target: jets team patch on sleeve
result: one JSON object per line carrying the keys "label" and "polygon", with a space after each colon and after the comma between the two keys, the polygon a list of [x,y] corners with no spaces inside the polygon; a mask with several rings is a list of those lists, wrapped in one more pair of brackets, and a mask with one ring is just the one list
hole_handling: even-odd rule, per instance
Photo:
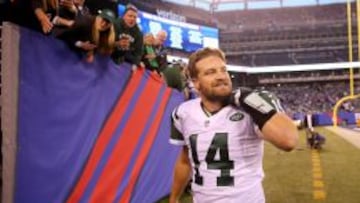
{"label": "jets team patch on sleeve", "polygon": [[234,121],[239,121],[243,119],[244,118],[244,114],[240,113],[241,112],[237,112],[235,113],[232,115],[231,115],[229,119],[231,119],[229,120],[236,122]]}

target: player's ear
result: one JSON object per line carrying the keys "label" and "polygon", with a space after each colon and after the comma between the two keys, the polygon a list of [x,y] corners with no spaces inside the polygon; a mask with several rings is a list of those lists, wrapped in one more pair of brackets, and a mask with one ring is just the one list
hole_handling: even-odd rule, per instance
{"label": "player's ear", "polygon": [[199,90],[200,86],[199,80],[196,78],[192,78],[192,81],[194,85],[195,89]]}

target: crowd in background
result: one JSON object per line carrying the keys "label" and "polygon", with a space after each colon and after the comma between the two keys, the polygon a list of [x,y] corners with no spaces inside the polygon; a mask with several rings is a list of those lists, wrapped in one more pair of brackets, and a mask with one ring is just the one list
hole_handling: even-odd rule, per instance
{"label": "crowd in background", "polygon": [[[84,1],[85,0],[31,0],[31,8],[34,12],[38,23],[37,30],[43,33],[56,37],[65,41],[68,45],[85,58],[88,63],[94,61],[94,54],[110,55],[115,63],[127,62],[140,67],[143,54],[143,34],[137,25],[136,19],[138,11],[136,7],[132,5],[128,5],[122,17],[117,18],[115,13],[109,9],[105,9],[99,10],[97,14],[93,15],[89,13]],[[155,41],[150,45],[155,46]]]}
{"label": "crowd in background", "polygon": [[[141,68],[145,68],[157,75],[171,87],[181,91],[188,92],[188,78],[186,74],[186,64],[175,62],[169,65],[167,57],[169,50],[164,46],[168,33],[164,30],[160,30],[156,33],[143,33],[140,29],[137,23],[138,11],[137,7],[132,4],[127,4],[124,13],[119,17],[115,8],[103,8],[94,12],[94,10],[87,7],[89,0],[32,0],[25,4],[23,3],[23,9],[29,12],[30,20],[25,23],[13,16],[9,19],[46,35],[57,38],[64,41],[74,52],[78,54],[80,60],[92,63],[96,55],[102,55],[109,56],[117,64],[127,63],[132,64],[133,69]],[[17,5],[16,1],[11,3]],[[28,8],[24,9],[24,5]],[[184,94],[188,97],[188,93]]]}
{"label": "crowd in background", "polygon": [[[241,31],[249,30],[253,31],[258,30],[266,30],[270,32],[278,30],[284,30],[289,27],[311,27],[313,28],[322,24],[336,21],[346,22],[346,7],[342,4],[334,5],[310,6],[282,8],[282,12],[279,12],[278,8],[264,10],[245,10],[241,12],[234,11],[220,12],[216,12],[216,17],[223,27],[229,30],[236,30]],[[354,4],[352,8],[355,8]]]}
{"label": "crowd in background", "polygon": [[[335,82],[331,83],[289,84],[282,85],[270,86],[264,87],[268,90],[275,93],[281,101],[286,112],[291,116],[297,113],[309,113],[313,114],[315,113],[332,112],[335,105],[337,101],[342,98],[349,95],[349,84],[344,82]],[[356,100],[352,102],[350,101],[343,103],[340,109],[347,111],[354,112],[360,112],[360,102]],[[360,86],[355,88],[355,92],[360,92]]]}

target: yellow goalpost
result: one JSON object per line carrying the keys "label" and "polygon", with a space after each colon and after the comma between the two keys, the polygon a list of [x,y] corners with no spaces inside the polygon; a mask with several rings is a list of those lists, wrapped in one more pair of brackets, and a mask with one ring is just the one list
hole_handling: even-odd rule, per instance
{"label": "yellow goalpost", "polygon": [[[355,95],[354,92],[354,72],[353,67],[349,67],[349,77],[350,95],[342,98],[338,100],[334,107],[332,120],[333,122],[333,126],[337,128],[337,116],[338,110],[342,103],[349,100],[355,100],[360,98],[360,94]],[[349,58],[349,62],[353,62],[352,37],[352,24],[351,5],[351,1],[347,0],[347,11],[348,43],[348,48],[349,52],[348,56]],[[358,53],[358,60],[360,60],[360,14],[359,16],[360,8],[360,0],[356,0],[356,7],[357,27],[357,33]]]}

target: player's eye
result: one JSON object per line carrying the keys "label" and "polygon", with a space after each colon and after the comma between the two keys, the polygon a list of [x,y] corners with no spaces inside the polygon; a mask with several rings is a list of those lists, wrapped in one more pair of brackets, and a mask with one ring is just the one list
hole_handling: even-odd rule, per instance
{"label": "player's eye", "polygon": [[204,75],[210,75],[215,73],[215,70],[214,69],[210,69],[210,70],[205,71]]}

